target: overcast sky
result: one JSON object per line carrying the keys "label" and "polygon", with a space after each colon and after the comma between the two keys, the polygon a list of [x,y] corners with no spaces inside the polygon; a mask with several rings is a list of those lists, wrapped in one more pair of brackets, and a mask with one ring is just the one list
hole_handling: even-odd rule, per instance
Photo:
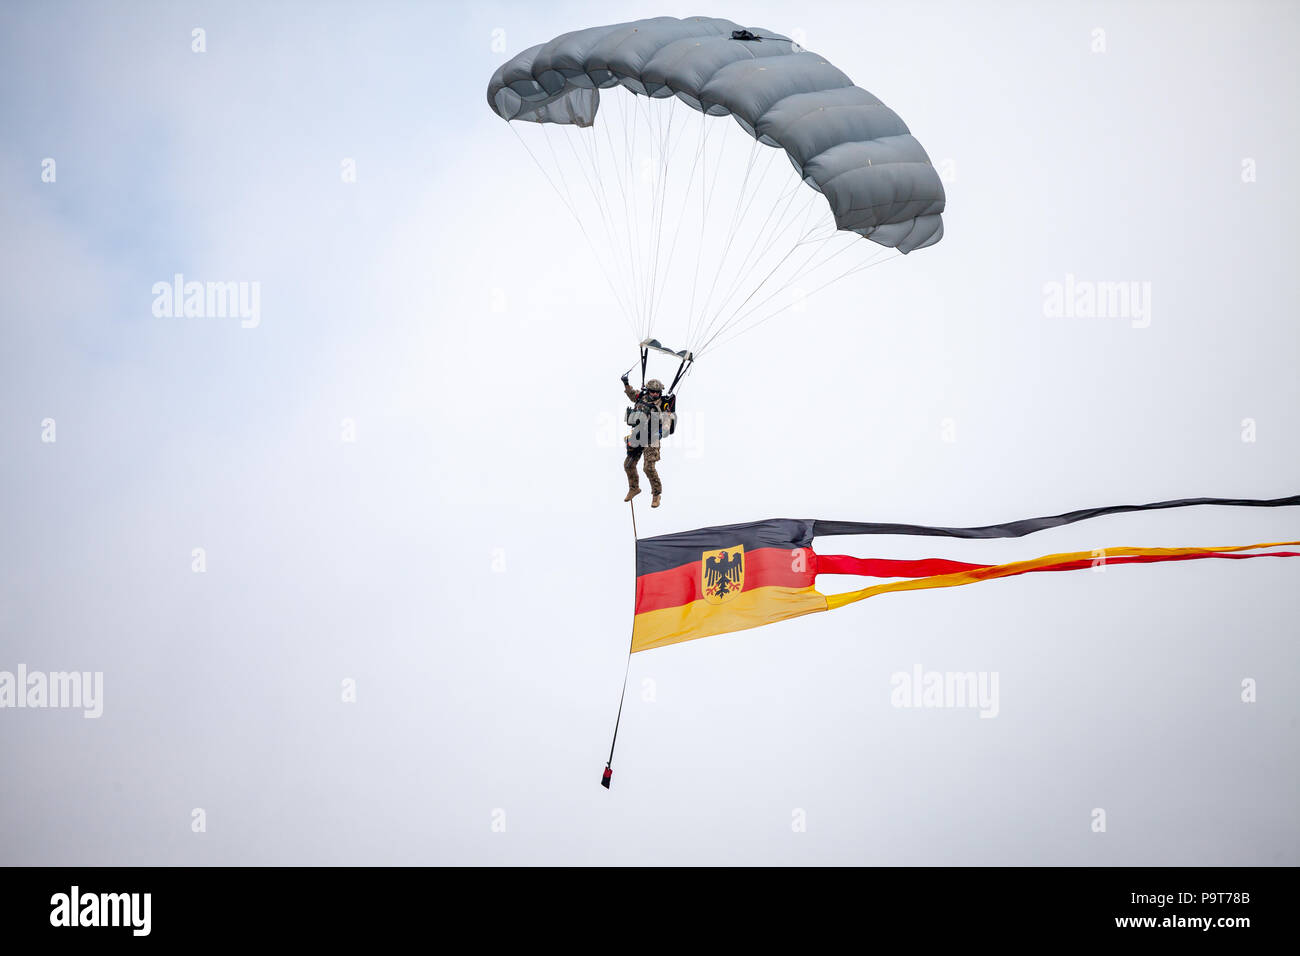
{"label": "overcast sky", "polygon": [[[705,9],[620,3],[13,3],[0,14],[0,671],[102,672],[102,716],[66,709],[0,710],[0,862],[27,864],[519,863],[1300,864],[1300,654],[1296,639],[1300,561],[1208,561],[1015,578],[968,588],[886,595],[839,611],[635,655],[611,791],[600,789],[632,622],[633,545],[616,422],[625,404],[618,379],[637,349],[583,236],[483,93],[493,69],[520,50],[571,29],[651,15],[710,13],[798,37],[900,113],[946,175],[943,242],[837,284],[703,359],[683,395],[683,429],[664,448],[664,507],[636,511],[642,536],[770,516],[975,525],[1101,505],[1194,496],[1273,497],[1300,492],[1300,336],[1295,303],[1300,8],[1288,3],[809,3]],[[1105,546],[1227,545],[1300,539],[1300,510],[1199,509],[1112,517],[1009,542],[860,537],[819,542],[824,552],[998,562]],[[894,707],[891,675],[915,670],[997,674],[999,712]],[[154,284],[186,280],[259,284],[257,319],[157,316]],[[1148,316],[1052,316],[1045,288],[1072,281],[1137,283],[1150,292]]]}

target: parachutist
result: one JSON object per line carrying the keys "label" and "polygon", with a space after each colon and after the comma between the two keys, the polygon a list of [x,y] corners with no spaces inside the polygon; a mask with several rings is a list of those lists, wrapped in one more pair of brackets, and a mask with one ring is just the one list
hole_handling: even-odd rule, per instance
{"label": "parachutist", "polygon": [[657,379],[649,379],[640,391],[630,386],[626,373],[622,378],[626,396],[635,404],[627,411],[626,422],[634,427],[625,440],[625,457],[624,468],[628,481],[628,493],[624,500],[629,502],[641,491],[636,466],[638,460],[643,460],[643,469],[652,490],[652,507],[659,507],[662,485],[656,466],[661,457],[660,440],[664,434],[672,434],[675,416],[671,397],[665,399],[663,383]]}

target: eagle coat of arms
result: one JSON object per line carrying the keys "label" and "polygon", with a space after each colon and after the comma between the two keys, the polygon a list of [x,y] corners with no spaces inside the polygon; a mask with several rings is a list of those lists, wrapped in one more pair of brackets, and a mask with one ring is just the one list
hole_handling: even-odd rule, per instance
{"label": "eagle coat of arms", "polygon": [[740,545],[730,548],[704,552],[702,556],[702,589],[705,600],[711,604],[722,604],[734,598],[742,592],[744,584],[744,548]]}

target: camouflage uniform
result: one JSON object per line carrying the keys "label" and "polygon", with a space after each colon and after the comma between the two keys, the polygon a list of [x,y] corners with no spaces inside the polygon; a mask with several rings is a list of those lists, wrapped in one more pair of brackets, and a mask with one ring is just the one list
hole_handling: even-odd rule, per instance
{"label": "camouflage uniform", "polygon": [[[637,459],[643,459],[643,470],[649,482],[652,494],[657,497],[662,493],[662,485],[656,466],[661,456],[660,433],[667,433],[671,422],[670,413],[663,413],[663,399],[653,402],[643,398],[639,390],[625,383],[625,394],[635,405],[637,410],[647,415],[650,425],[636,431],[649,431],[649,442],[645,443],[631,434],[625,438],[625,452],[624,469],[628,479],[629,492],[639,490],[639,481],[636,469]],[[652,427],[657,423],[659,428]]]}

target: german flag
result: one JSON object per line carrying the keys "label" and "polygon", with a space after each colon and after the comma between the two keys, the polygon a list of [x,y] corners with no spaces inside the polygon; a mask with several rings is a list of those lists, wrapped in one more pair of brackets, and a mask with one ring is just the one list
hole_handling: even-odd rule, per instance
{"label": "german flag", "polygon": [[[831,610],[886,592],[959,586],[1032,572],[1075,570],[1105,564],[1128,564],[1209,559],[1300,556],[1300,552],[1267,550],[1300,545],[1300,541],[1217,547],[1144,548],[1128,547],[1049,555],[1024,561],[995,565],[966,563],[944,559],[900,560],[817,554],[812,547],[813,538],[835,535],[896,534],[968,538],[1009,538],[1110,514],[1204,505],[1267,507],[1300,505],[1300,495],[1274,499],[1234,499],[1202,498],[1096,508],[990,526],[964,528],[804,519],[777,519],[713,527],[637,540],[637,586],[632,651],[641,651],[712,635],[742,630],[812,613]],[[854,575],[891,580],[844,593],[825,595],[815,587],[818,574]]]}
{"label": "german flag", "polygon": [[725,632],[741,630],[827,609],[826,598],[815,590],[816,560],[810,549],[813,522],[787,519],[764,521],[709,528],[639,540],[637,546],[637,584],[632,649],[638,651]]}

